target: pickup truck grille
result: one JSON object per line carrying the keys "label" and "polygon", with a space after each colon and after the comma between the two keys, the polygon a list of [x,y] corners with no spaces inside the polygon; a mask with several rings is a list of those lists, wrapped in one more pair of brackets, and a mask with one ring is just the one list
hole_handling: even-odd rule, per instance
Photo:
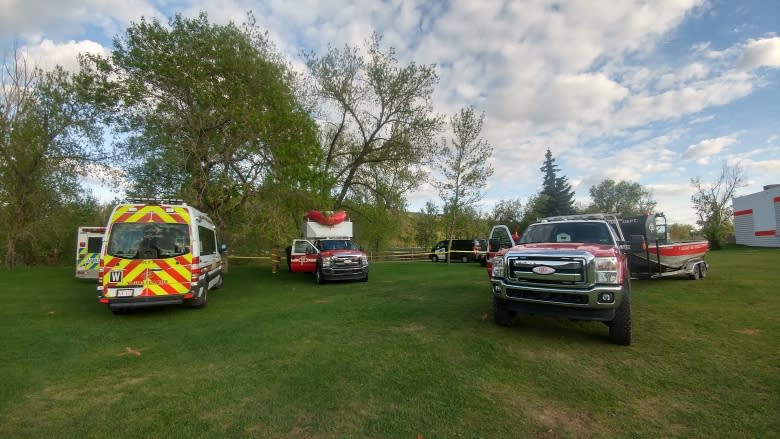
{"label": "pickup truck grille", "polygon": [[587,262],[584,258],[572,257],[538,256],[516,256],[507,258],[508,280],[538,284],[559,284],[570,285],[583,284],[587,282]]}
{"label": "pickup truck grille", "polygon": [[340,255],[333,257],[332,262],[334,268],[352,268],[361,266],[361,257],[358,255]]}

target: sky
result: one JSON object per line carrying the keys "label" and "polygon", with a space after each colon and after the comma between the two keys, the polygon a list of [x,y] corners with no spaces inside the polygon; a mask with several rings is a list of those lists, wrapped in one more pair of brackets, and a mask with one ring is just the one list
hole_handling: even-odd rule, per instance
{"label": "sky", "polygon": [[[625,0],[621,1],[477,0],[446,1],[428,0],[280,0],[258,1],[230,0],[24,0],[0,0],[0,46],[5,54],[16,46],[43,68],[58,65],[75,70],[78,52],[109,53],[113,38],[123,34],[131,23],[154,17],[164,23],[177,12],[189,18],[204,10],[213,24],[242,23],[251,10],[260,28],[267,30],[273,43],[300,69],[304,50],[322,54],[329,46],[362,45],[375,31],[382,35],[384,47],[394,47],[400,63],[435,64],[439,80],[434,96],[435,111],[449,117],[468,105],[486,114],[482,137],[494,147],[491,163],[495,170],[484,191],[480,209],[489,212],[498,200],[526,199],[540,190],[545,150],[551,149],[561,176],[566,176],[574,189],[576,201],[589,204],[589,188],[606,179],[634,181],[651,190],[659,211],[665,212],[670,223],[694,224],[691,177],[715,183],[723,166],[742,166],[747,178],[737,196],[761,191],[764,185],[780,183],[780,1],[678,0]],[[429,200],[441,205],[439,195],[427,184],[408,196],[410,210],[418,211]]]}

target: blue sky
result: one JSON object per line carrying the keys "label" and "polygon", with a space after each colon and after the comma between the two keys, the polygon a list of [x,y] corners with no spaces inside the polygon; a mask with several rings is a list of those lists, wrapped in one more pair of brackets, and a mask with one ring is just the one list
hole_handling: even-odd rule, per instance
{"label": "blue sky", "polygon": [[[190,17],[203,9],[214,23],[242,22],[250,9],[278,47],[301,69],[300,52],[307,49],[322,52],[328,45],[361,44],[375,31],[382,34],[385,45],[395,47],[400,61],[436,65],[440,80],[434,97],[436,111],[449,116],[468,104],[486,112],[483,136],[494,148],[495,175],[490,179],[481,208],[488,210],[500,199],[525,199],[538,191],[542,180],[540,168],[546,148],[550,147],[562,174],[568,177],[580,202],[588,203],[588,188],[607,178],[637,182],[651,189],[659,207],[674,222],[693,223],[691,176],[714,182],[723,164],[739,164],[746,170],[748,186],[738,190],[740,195],[761,191],[762,186],[780,181],[780,1],[673,0],[600,2],[590,0],[468,1],[355,1],[343,0],[263,1],[219,0],[173,1],[65,0],[0,0],[0,41],[5,52],[17,45],[42,67],[58,64],[75,69],[77,52],[108,52],[113,38],[143,16],[165,20],[176,12]],[[409,197],[410,209],[417,210],[429,199],[441,204],[433,188],[425,185]]]}

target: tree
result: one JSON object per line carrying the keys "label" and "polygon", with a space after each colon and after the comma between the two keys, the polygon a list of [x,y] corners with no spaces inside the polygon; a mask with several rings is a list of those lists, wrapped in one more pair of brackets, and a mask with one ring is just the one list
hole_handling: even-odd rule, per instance
{"label": "tree", "polygon": [[[244,26],[210,24],[205,13],[191,19],[175,15],[166,27],[156,20],[133,23],[124,35],[115,39],[111,58],[90,57],[94,70],[115,85],[119,123],[125,134],[124,158],[129,164],[129,175],[136,195],[172,197],[180,197],[212,215],[224,237],[231,216],[237,216],[253,197],[270,188],[303,191],[319,185],[311,165],[319,160],[316,126],[301,104],[295,90],[296,79],[290,67],[277,52],[265,34],[259,31],[251,14]],[[283,205],[262,213],[286,216]],[[259,220],[260,227],[281,222],[278,217],[269,221]],[[274,228],[264,231],[269,238],[278,234]]]}
{"label": "tree", "polygon": [[640,215],[646,212],[652,212],[656,205],[656,201],[652,199],[652,194],[650,190],[643,187],[639,183],[623,181],[617,182],[611,179],[607,179],[602,181],[598,184],[590,188],[590,195],[593,203],[587,210],[592,212],[613,213],[618,213],[624,216],[635,216]]}
{"label": "tree", "polygon": [[509,200],[501,200],[495,204],[492,212],[489,217],[490,222],[497,224],[504,224],[512,230],[518,230],[522,221],[526,209],[520,199],[511,199]]}
{"label": "tree", "polygon": [[441,118],[433,114],[431,96],[438,79],[434,67],[412,63],[400,67],[393,48],[382,52],[379,36],[375,34],[367,44],[365,57],[358,48],[347,46],[342,50],[331,47],[323,57],[307,54],[307,64],[316,87],[314,94],[320,101],[322,133],[320,139],[323,155],[320,169],[328,179],[322,190],[334,196],[334,209],[340,209],[345,201],[359,190],[381,192],[372,176],[376,174],[374,167],[383,166],[387,169],[406,169],[406,173],[396,175],[406,182],[395,186],[399,190],[416,187],[422,179],[421,173],[414,170],[427,160],[435,134],[441,124]]}
{"label": "tree", "polygon": [[544,175],[542,190],[540,193],[541,197],[537,198],[538,207],[538,213],[543,216],[569,215],[575,213],[574,202],[574,192],[565,176],[557,177],[559,169],[548,147],[545,156],[545,160],[540,170]]}
{"label": "tree", "polygon": [[0,224],[5,232],[5,265],[12,270],[19,260],[35,264],[42,243],[40,236],[42,231],[51,229],[51,220],[58,217],[52,213],[68,203],[78,202],[82,195],[78,177],[101,153],[102,131],[99,127],[100,109],[83,98],[86,93],[84,78],[78,74],[71,75],[58,66],[47,72],[29,65],[18,51],[14,51],[13,59],[4,61],[0,75]]}
{"label": "tree", "polygon": [[702,232],[713,250],[720,250],[722,242],[733,225],[731,219],[733,212],[731,203],[737,189],[744,186],[745,173],[740,164],[729,166],[724,163],[716,181],[711,184],[703,184],[698,176],[690,180],[696,191],[691,199],[697,218],[697,224],[702,228]]}
{"label": "tree", "polygon": [[472,107],[464,109],[450,119],[453,136],[448,140],[443,140],[434,159],[434,167],[443,175],[443,180],[435,182],[444,203],[444,210],[447,217],[446,232],[446,237],[450,239],[455,238],[459,218],[470,208],[483,197],[482,191],[487,180],[494,172],[493,167],[487,161],[492,154],[493,148],[486,140],[480,137],[484,120],[484,113],[477,115]]}
{"label": "tree", "polygon": [[422,208],[416,218],[415,225],[415,241],[417,245],[424,248],[428,247],[437,241],[439,236],[439,230],[440,214],[438,206],[431,201],[427,201],[424,208]]}

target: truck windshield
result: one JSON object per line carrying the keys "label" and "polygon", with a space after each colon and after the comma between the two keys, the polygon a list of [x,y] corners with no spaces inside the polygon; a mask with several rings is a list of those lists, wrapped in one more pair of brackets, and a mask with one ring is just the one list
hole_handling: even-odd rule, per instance
{"label": "truck windshield", "polygon": [[523,235],[520,242],[521,244],[534,243],[564,243],[571,242],[593,244],[597,244],[614,245],[614,241],[609,231],[608,227],[605,223],[593,222],[591,223],[560,223],[538,224],[530,226]]}
{"label": "truck windshield", "polygon": [[191,247],[187,224],[141,223],[117,223],[112,226],[108,242],[107,253],[112,256],[128,259],[153,259],[174,257],[188,253]]}
{"label": "truck windshield", "polygon": [[320,240],[317,246],[320,250],[335,250],[344,249],[353,250],[357,250],[358,248],[352,241],[348,240],[341,239],[335,240]]}

